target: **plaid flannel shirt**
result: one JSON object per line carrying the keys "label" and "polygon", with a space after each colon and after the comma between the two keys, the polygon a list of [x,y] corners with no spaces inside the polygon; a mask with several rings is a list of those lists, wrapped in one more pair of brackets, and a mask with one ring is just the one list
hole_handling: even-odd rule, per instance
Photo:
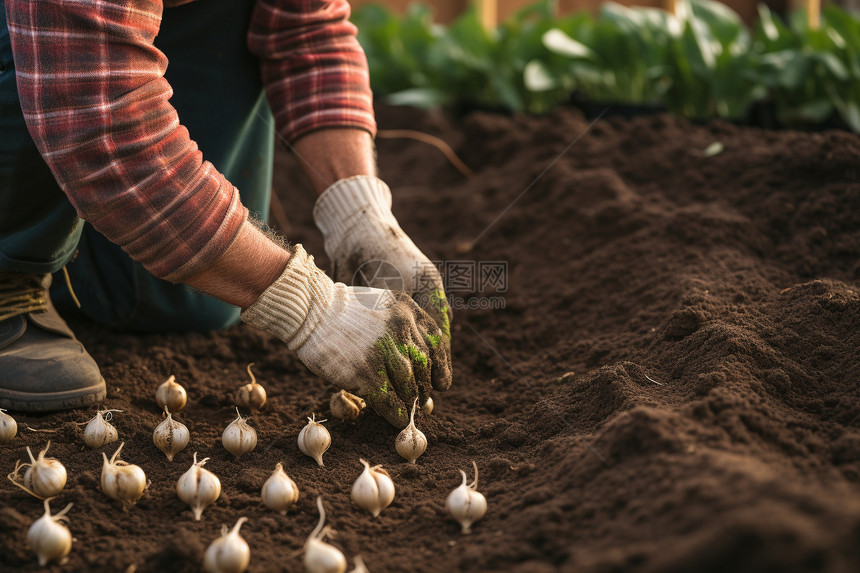
{"label": "plaid flannel shirt", "polygon": [[[248,214],[235,189],[201,154],[168,101],[173,91],[163,76],[168,59],[152,45],[161,25],[162,0],[6,0],[6,7],[22,110],[31,135],[58,182],[81,217],[157,276],[178,282],[210,266],[227,250]],[[313,130],[326,127],[355,127],[374,133],[375,129],[366,60],[349,19],[348,0],[257,0],[248,34],[248,47],[260,58],[264,83],[279,133],[290,142]],[[167,0],[166,4],[182,4],[188,0]]]}

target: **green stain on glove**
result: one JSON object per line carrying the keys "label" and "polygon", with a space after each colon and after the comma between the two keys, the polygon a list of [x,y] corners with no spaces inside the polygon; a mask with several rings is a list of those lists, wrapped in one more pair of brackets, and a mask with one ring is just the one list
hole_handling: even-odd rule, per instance
{"label": "green stain on glove", "polygon": [[426,354],[413,344],[409,344],[395,343],[398,350],[403,356],[425,367],[427,366],[428,358]]}
{"label": "green stain on glove", "polygon": [[450,329],[450,320],[448,315],[449,305],[444,291],[440,289],[436,289],[430,293],[430,305],[440,314],[442,323],[438,325],[445,336],[450,339],[451,338]]}
{"label": "green stain on glove", "polygon": [[[386,371],[380,371],[384,380],[391,383],[401,397],[409,398],[415,394],[410,384],[413,377],[411,368],[402,360],[404,358],[427,369],[429,360],[426,354],[413,344],[405,344],[397,342],[390,333],[386,333],[374,343],[379,356],[386,367]],[[387,394],[387,385],[382,391]]]}
{"label": "green stain on glove", "polygon": [[442,337],[441,335],[433,334],[428,334],[427,337],[431,347],[435,349],[436,348],[437,348],[441,341]]}
{"label": "green stain on glove", "polygon": [[388,381],[385,370],[378,370],[377,373],[382,381],[380,387],[375,391],[371,393],[378,397],[381,397],[387,395],[389,390],[388,387]]}

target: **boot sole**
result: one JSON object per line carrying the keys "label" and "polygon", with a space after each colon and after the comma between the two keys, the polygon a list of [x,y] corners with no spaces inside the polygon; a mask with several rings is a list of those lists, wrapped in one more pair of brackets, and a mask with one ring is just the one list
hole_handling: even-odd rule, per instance
{"label": "boot sole", "polygon": [[41,413],[85,407],[103,401],[106,396],[106,386],[103,378],[100,383],[89,387],[62,392],[44,393],[29,393],[0,388],[0,407],[13,412]]}

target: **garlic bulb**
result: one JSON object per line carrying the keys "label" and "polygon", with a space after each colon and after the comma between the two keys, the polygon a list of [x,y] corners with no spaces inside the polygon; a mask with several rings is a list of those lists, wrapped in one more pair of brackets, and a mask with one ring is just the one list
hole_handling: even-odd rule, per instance
{"label": "garlic bulb", "polygon": [[193,466],[179,478],[176,488],[178,497],[191,507],[195,520],[200,520],[203,510],[209,505],[215,502],[220,495],[221,489],[220,480],[212,472],[202,467],[210,458],[205,458],[198,463],[196,451],[193,457]]}
{"label": "garlic bulb", "polygon": [[287,512],[297,501],[299,496],[299,491],[295,483],[283,470],[282,464],[278,463],[274,471],[264,484],[262,488],[261,495],[263,501],[268,508],[285,516]]}
{"label": "garlic bulb", "polygon": [[355,567],[348,573],[370,573],[366,566],[361,556],[355,556],[354,559]]}
{"label": "garlic bulb", "polygon": [[62,561],[70,553],[72,542],[72,536],[68,528],[60,522],[68,520],[65,514],[69,511],[73,504],[68,504],[62,511],[52,516],[50,512],[49,500],[45,499],[44,504],[45,512],[43,516],[32,523],[27,533],[27,544],[37,555],[40,566],[44,567],[49,561]]}
{"label": "garlic bulb", "polygon": [[434,408],[434,402],[431,396],[427,400],[422,407],[422,412],[426,415],[430,415],[432,412]]}
{"label": "garlic bulb", "polygon": [[113,410],[99,411],[96,414],[88,423],[83,433],[84,441],[87,446],[93,449],[98,448],[118,440],[118,434],[116,428],[108,422],[112,417]]}
{"label": "garlic bulb", "polygon": [[17,435],[17,423],[13,417],[5,413],[5,410],[0,409],[0,443],[4,443],[9,441]]}
{"label": "garlic bulb", "polygon": [[222,444],[226,450],[238,458],[243,454],[252,451],[255,447],[257,443],[257,434],[253,427],[247,424],[246,419],[242,418],[237,408],[237,418],[226,427],[222,434]]}
{"label": "garlic bulb", "polygon": [[468,486],[466,473],[461,470],[463,480],[461,485],[448,495],[445,506],[450,515],[461,524],[462,533],[468,533],[472,524],[480,519],[485,515],[487,508],[487,503],[485,498],[480,492],[476,491],[478,480],[478,469],[476,463],[472,461],[475,472],[474,481]]}
{"label": "garlic bulb", "polygon": [[250,558],[250,550],[248,544],[239,534],[239,529],[248,519],[242,516],[228,533],[227,526],[222,526],[221,536],[212,542],[206,550],[204,555],[203,568],[206,573],[241,573],[247,569]]}
{"label": "garlic bulb", "polygon": [[247,408],[254,412],[262,408],[265,404],[267,400],[267,394],[265,388],[256,382],[256,378],[251,371],[251,367],[255,364],[250,363],[247,368],[248,373],[251,378],[251,383],[245,385],[239,388],[236,395],[236,405],[240,407]]}
{"label": "garlic bulb", "polygon": [[324,466],[322,458],[323,453],[330,447],[331,441],[331,436],[326,428],[322,424],[325,420],[315,421],[315,414],[308,418],[308,424],[301,430],[298,436],[298,445],[301,451],[310,457],[314,458],[320,467]]}
{"label": "garlic bulb", "polygon": [[351,492],[352,499],[359,507],[368,511],[376,518],[381,511],[390,505],[393,500],[395,493],[394,484],[388,472],[379,465],[372,467],[363,459],[359,459],[364,466],[364,470],[354,483]]}
{"label": "garlic bulb", "polygon": [[316,527],[309,536],[304,546],[304,565],[307,573],[342,573],[346,571],[347,563],[343,553],[333,546],[323,541],[324,537],[331,531],[328,527],[324,527],[325,513],[321,497],[317,496],[317,504],[320,515],[320,519]]}
{"label": "garlic bulb", "polygon": [[355,421],[366,407],[366,402],[361,398],[343,390],[341,391],[332,395],[330,401],[330,410],[333,416],[338,419],[344,421]]}
{"label": "garlic bulb", "polygon": [[187,393],[183,386],[174,381],[176,376],[172,375],[156,389],[156,401],[159,407],[162,411],[166,407],[171,411],[176,412],[182,409],[186,405],[187,399]]}
{"label": "garlic bulb", "polygon": [[[30,463],[23,463],[17,462],[13,472],[7,476],[12,483],[35,497],[42,499],[53,497],[59,494],[65,486],[67,478],[67,473],[62,463],[54,458],[46,458],[45,455],[51,445],[49,440],[45,448],[40,452],[37,458],[34,458],[28,445],[26,449],[31,461]],[[23,484],[17,481],[20,469],[27,468],[23,476]]]}
{"label": "garlic bulb", "polygon": [[409,462],[414,464],[418,457],[422,455],[427,447],[427,441],[424,433],[417,429],[414,422],[416,408],[418,399],[416,397],[411,412],[409,425],[400,432],[396,439],[395,446],[398,453]]}
{"label": "garlic bulb", "polygon": [[189,441],[189,432],[187,427],[180,422],[173,420],[172,416],[167,407],[165,407],[166,418],[156,427],[153,433],[153,440],[155,444],[166,456],[168,461],[172,461],[175,455],[186,447]]}
{"label": "garlic bulb", "polygon": [[103,492],[113,499],[120,501],[129,501],[133,503],[139,499],[147,486],[146,475],[139,466],[117,459],[124,445],[123,441],[109,460],[103,451],[103,464],[101,476],[101,484]]}

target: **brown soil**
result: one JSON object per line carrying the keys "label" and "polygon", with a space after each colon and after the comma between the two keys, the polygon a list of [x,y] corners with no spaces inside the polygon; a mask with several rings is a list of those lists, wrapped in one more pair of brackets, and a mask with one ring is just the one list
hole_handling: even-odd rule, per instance
{"label": "brown soil", "polygon": [[[317,520],[314,498],[323,495],[338,545],[350,557],[361,554],[371,571],[858,571],[860,562],[860,138],[842,132],[811,134],[744,129],[720,123],[700,126],[666,116],[600,121],[568,150],[589,124],[573,110],[540,119],[476,113],[459,120],[401,109],[382,109],[381,127],[420,129],[448,140],[477,175],[467,182],[436,150],[419,142],[379,139],[380,170],[395,191],[395,210],[404,228],[432,259],[508,262],[508,291],[464,293],[470,299],[504,296],[504,310],[457,311],[454,324],[454,387],[436,398],[436,412],[418,419],[431,445],[415,466],[403,462],[392,448],[396,430],[371,414],[353,425],[329,421],[333,442],[322,469],[298,451],[295,439],[306,414],[327,412],[329,388],[271,337],[243,326],[219,333],[133,336],[75,322],[80,336],[103,369],[118,431],[126,443],[122,458],[142,466],[153,485],[135,507],[123,508],[99,491],[101,452],[83,449],[81,423],[93,413],[80,411],[39,417],[16,415],[19,422],[56,433],[27,431],[0,449],[2,469],[52,439],[51,453],[67,464],[70,480],[53,509],[74,501],[70,526],[77,541],[64,571],[197,571],[206,545],[241,515],[250,518],[241,531],[252,550],[250,571],[302,570],[298,552]],[[219,444],[220,431],[234,416],[230,393],[243,382],[249,361],[270,395],[268,407],[250,420],[261,436],[256,451],[236,462]],[[6,483],[0,503],[0,569],[28,571],[38,569],[25,544],[26,529],[41,513],[41,504]],[[153,400],[154,388],[171,373],[188,388],[191,403],[177,417],[191,428],[192,444],[170,464],[150,441],[159,416]],[[291,220],[286,233],[328,264],[310,219],[311,196],[286,153],[278,158],[276,186]],[[173,489],[196,450],[224,483],[221,498],[196,523]],[[384,465],[395,479],[398,497],[376,520],[352,506],[348,489],[361,470],[359,457]],[[471,534],[463,536],[442,505],[474,459],[490,509]],[[301,489],[299,505],[284,518],[260,505],[259,487],[280,460]],[[717,140],[726,145],[723,154],[705,158],[701,151]]]}

